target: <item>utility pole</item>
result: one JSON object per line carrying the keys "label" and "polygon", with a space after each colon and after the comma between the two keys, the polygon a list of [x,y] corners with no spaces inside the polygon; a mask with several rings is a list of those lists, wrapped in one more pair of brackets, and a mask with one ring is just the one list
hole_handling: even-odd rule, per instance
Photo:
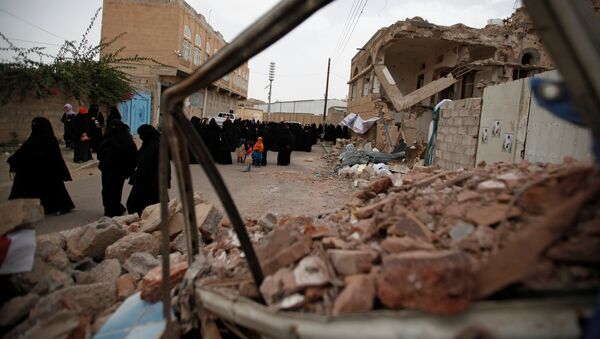
{"label": "utility pole", "polygon": [[331,59],[329,57],[328,59],[328,63],[326,81],[325,96],[323,114],[323,121],[325,125],[326,123],[327,108],[328,96],[329,76],[330,72],[330,63]]}
{"label": "utility pole", "polygon": [[271,107],[271,100],[272,84],[273,80],[274,82],[275,68],[275,62],[270,62],[269,67],[269,87],[268,102],[267,117],[268,121],[271,121],[271,115],[270,117]]}

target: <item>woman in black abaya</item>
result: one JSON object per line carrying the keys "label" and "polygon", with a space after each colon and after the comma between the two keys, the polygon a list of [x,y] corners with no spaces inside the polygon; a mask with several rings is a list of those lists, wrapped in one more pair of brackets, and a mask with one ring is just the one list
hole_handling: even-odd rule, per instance
{"label": "woman in black abaya", "polygon": [[122,191],[125,180],[132,175],[136,165],[137,148],[130,134],[128,126],[119,120],[112,120],[107,129],[105,137],[98,150],[99,169],[102,173],[102,196],[104,208],[104,215],[110,217],[123,215],[126,209],[121,203]]}
{"label": "woman in black abaya", "polygon": [[282,166],[286,166],[290,164],[291,159],[291,155],[294,145],[294,139],[291,131],[290,130],[289,126],[282,124],[280,125],[281,131],[280,129],[279,143],[279,147],[277,159],[277,165]]}
{"label": "woman in black abaya", "polygon": [[145,124],[140,126],[137,131],[142,141],[142,145],[138,152],[137,159],[137,166],[133,174],[130,179],[129,184],[133,185],[131,192],[126,203],[129,213],[137,213],[139,216],[147,206],[155,204],[159,202],[159,156],[160,134],[153,126]]}
{"label": "woman in black abaya", "polygon": [[86,109],[82,107],[79,112],[72,121],[73,134],[74,162],[79,163],[87,162],[92,159],[90,145],[90,138],[89,136],[93,127],[91,121],[87,115],[88,113]]}
{"label": "woman in black abaya", "polygon": [[62,157],[57,139],[54,135],[52,127],[48,119],[41,117],[35,117],[32,122],[32,133],[25,143],[8,159],[11,173],[16,173],[9,199],[30,198],[39,198],[46,214],[52,213],[63,214],[73,209],[74,205],[63,182],[72,180],[68,169]]}

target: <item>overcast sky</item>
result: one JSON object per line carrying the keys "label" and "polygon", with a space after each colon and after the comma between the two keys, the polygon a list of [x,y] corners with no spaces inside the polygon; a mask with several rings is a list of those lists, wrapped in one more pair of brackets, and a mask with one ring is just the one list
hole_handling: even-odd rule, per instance
{"label": "overcast sky", "polygon": [[[249,97],[267,100],[268,65],[271,60],[276,63],[276,78],[273,84],[272,101],[318,99],[324,96],[327,58],[332,57],[329,97],[343,99],[347,97],[351,58],[357,53],[356,48],[362,47],[379,28],[388,26],[399,20],[419,16],[435,24],[450,25],[460,22],[472,27],[483,27],[489,18],[507,18],[514,10],[515,0],[411,0],[337,0],[317,13],[292,32],[250,61]],[[19,47],[45,46],[50,54],[55,54],[64,39],[79,40],[95,11],[102,6],[102,0],[0,0],[0,31]],[[214,28],[222,33],[227,41],[231,41],[235,36],[276,3],[276,0],[188,0],[189,4],[206,17]],[[92,43],[100,41],[100,16],[89,38]],[[346,39],[341,39],[345,26],[350,28],[345,35]],[[0,52],[0,58],[6,60],[9,56],[4,52]],[[7,46],[6,42],[0,41],[0,47]],[[348,18],[356,19],[347,24]]]}

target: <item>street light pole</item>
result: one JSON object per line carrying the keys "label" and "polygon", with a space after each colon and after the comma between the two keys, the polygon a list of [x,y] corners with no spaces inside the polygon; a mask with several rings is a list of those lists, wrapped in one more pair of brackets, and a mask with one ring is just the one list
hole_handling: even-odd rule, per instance
{"label": "street light pole", "polygon": [[269,67],[269,89],[268,100],[267,117],[268,121],[271,121],[271,115],[270,117],[271,109],[271,102],[272,84],[273,80],[274,82],[275,68],[275,62],[270,62]]}

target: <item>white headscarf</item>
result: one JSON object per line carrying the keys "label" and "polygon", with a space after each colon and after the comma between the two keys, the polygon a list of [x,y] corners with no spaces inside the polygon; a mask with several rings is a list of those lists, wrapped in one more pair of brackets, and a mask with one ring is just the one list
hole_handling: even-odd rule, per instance
{"label": "white headscarf", "polygon": [[75,116],[76,114],[73,110],[72,105],[69,103],[68,103],[63,106],[69,110],[66,113],[67,116]]}

